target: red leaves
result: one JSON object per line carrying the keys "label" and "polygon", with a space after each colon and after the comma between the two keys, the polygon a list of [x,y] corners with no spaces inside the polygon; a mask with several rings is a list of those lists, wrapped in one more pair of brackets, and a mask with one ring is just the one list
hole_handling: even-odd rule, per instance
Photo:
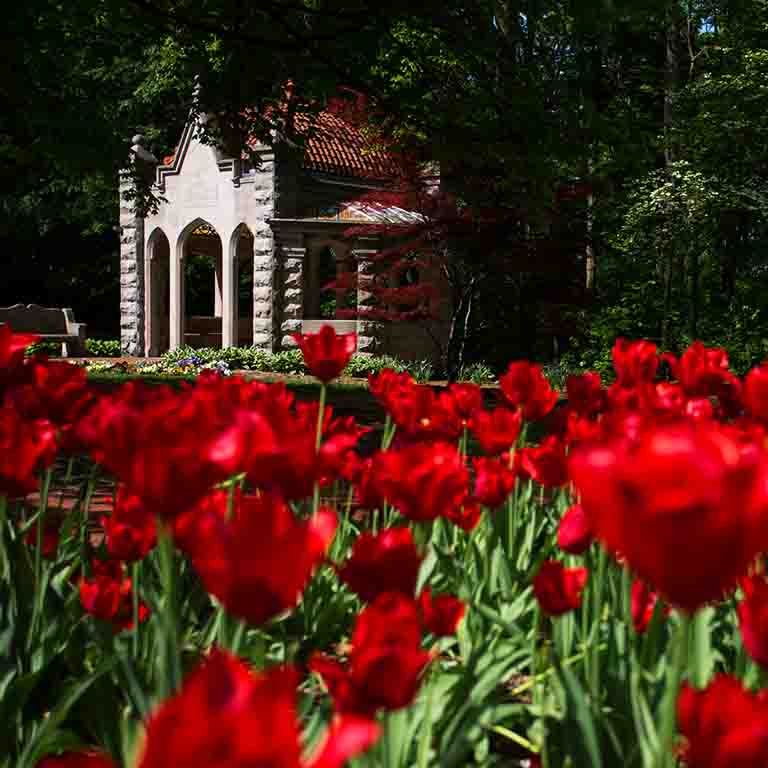
{"label": "red leaves", "polygon": [[293,335],[304,356],[305,364],[310,373],[325,384],[338,377],[348,363],[356,347],[356,334],[337,335],[333,327],[324,324],[318,333],[303,335],[298,333]]}

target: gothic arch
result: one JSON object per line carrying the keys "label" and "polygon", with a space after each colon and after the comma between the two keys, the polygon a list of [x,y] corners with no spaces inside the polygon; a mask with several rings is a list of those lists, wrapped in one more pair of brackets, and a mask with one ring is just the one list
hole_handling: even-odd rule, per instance
{"label": "gothic arch", "polygon": [[145,355],[150,356],[160,355],[169,348],[170,340],[170,241],[161,227],[155,227],[147,241],[147,258],[145,262]]}

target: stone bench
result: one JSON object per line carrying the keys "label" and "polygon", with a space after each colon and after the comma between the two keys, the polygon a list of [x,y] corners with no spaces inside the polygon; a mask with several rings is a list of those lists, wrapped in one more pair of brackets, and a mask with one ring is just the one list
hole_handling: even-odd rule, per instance
{"label": "stone bench", "polygon": [[72,308],[47,308],[32,304],[27,305],[17,304],[10,307],[0,307],[0,324],[8,324],[15,333],[31,333],[37,335],[41,341],[62,342],[62,356],[85,356],[86,323],[75,323]]}

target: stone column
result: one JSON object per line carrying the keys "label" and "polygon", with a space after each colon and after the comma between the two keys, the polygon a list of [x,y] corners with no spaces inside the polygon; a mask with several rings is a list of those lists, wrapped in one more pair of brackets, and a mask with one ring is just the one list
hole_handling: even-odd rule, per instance
{"label": "stone column", "polygon": [[184,262],[183,255],[177,248],[170,253],[170,302],[169,321],[170,331],[169,346],[171,350],[178,348],[184,344],[184,321],[185,317],[184,296]]}
{"label": "stone column", "polygon": [[274,234],[269,222],[276,214],[276,198],[275,157],[271,149],[265,147],[260,151],[261,167],[253,175],[253,185],[255,205],[252,218],[247,221],[253,235],[253,302],[252,311],[253,345],[270,352],[276,349],[279,328],[276,327],[280,319],[275,315],[274,298],[276,267]]}
{"label": "stone column", "polygon": [[237,238],[235,238],[228,252],[222,256],[223,267],[221,305],[222,331],[222,347],[238,346],[238,273]]}
{"label": "stone column", "polygon": [[[223,301],[224,281],[222,272],[224,259],[223,253],[219,252],[213,255],[214,271],[214,317],[222,317],[223,307]],[[222,249],[223,251],[223,242]]]}
{"label": "stone column", "polygon": [[141,179],[151,173],[158,160],[142,147],[143,137],[138,135],[133,137],[133,144],[130,151],[130,167],[120,173],[119,189],[120,195],[120,304],[121,350],[123,354],[138,356],[144,354],[144,319],[145,315],[144,296],[144,220],[136,211],[131,197]]}
{"label": "stone column", "polygon": [[304,311],[304,284],[303,274],[306,251],[303,233],[281,234],[279,248],[281,267],[281,293],[276,298],[282,305],[280,331],[282,348],[295,346],[295,342],[291,336],[292,333],[300,333],[302,329],[302,322]]}
{"label": "stone column", "polygon": [[275,262],[273,254],[274,247],[271,230],[268,230],[269,236],[264,232],[255,235],[253,241],[253,345],[268,351],[273,351],[275,345],[273,307],[273,295],[275,268]]}
{"label": "stone column", "polygon": [[358,309],[357,330],[357,350],[361,353],[376,353],[380,351],[382,345],[383,323],[366,318],[365,311],[375,306],[375,296],[369,289],[370,283],[375,274],[375,267],[373,257],[377,254],[377,250],[370,248],[355,248],[351,253],[357,264],[357,305]]}

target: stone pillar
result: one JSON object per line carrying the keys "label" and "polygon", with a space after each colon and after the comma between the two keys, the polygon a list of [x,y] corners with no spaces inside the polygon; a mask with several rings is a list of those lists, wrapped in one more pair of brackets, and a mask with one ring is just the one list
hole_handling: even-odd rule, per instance
{"label": "stone pillar", "polygon": [[282,305],[280,331],[282,348],[296,346],[291,334],[301,332],[304,309],[304,284],[303,274],[306,251],[303,233],[282,234],[279,249],[281,268],[281,292],[277,299]]}
{"label": "stone pillar", "polygon": [[130,151],[130,167],[120,173],[119,189],[120,195],[120,306],[121,350],[123,354],[139,356],[144,354],[144,319],[145,315],[144,296],[144,220],[136,211],[131,197],[135,190],[139,181],[152,173],[157,161],[142,145],[143,137],[139,135],[133,137],[133,144]]}
{"label": "stone pillar", "polygon": [[357,264],[357,305],[358,309],[357,330],[357,351],[361,353],[376,353],[380,351],[382,344],[383,326],[381,322],[366,318],[366,311],[375,305],[375,295],[368,289],[375,274],[375,267],[373,259],[378,250],[367,248],[356,248],[351,252]]}
{"label": "stone pillar", "polygon": [[222,347],[238,346],[238,319],[239,315],[238,304],[238,273],[237,238],[235,238],[228,252],[222,256],[223,267],[221,305],[222,331]]}
{"label": "stone pillar", "polygon": [[[224,258],[222,252],[220,251],[213,256],[214,270],[214,317],[222,317],[223,307],[223,298],[224,282],[222,273]],[[222,249],[223,251],[223,242]]]}
{"label": "stone pillar", "polygon": [[185,318],[184,295],[184,264],[183,255],[178,248],[170,253],[170,297],[169,320],[170,331],[169,338],[169,346],[171,350],[178,348],[184,344],[184,322]]}
{"label": "stone pillar", "polygon": [[253,234],[253,304],[252,308],[253,332],[252,345],[268,351],[274,351],[277,346],[279,318],[275,315],[274,298],[276,267],[274,234],[269,222],[276,214],[276,195],[275,158],[272,150],[266,147],[260,150],[261,167],[253,174],[254,199],[256,204],[253,218],[247,222]]}

